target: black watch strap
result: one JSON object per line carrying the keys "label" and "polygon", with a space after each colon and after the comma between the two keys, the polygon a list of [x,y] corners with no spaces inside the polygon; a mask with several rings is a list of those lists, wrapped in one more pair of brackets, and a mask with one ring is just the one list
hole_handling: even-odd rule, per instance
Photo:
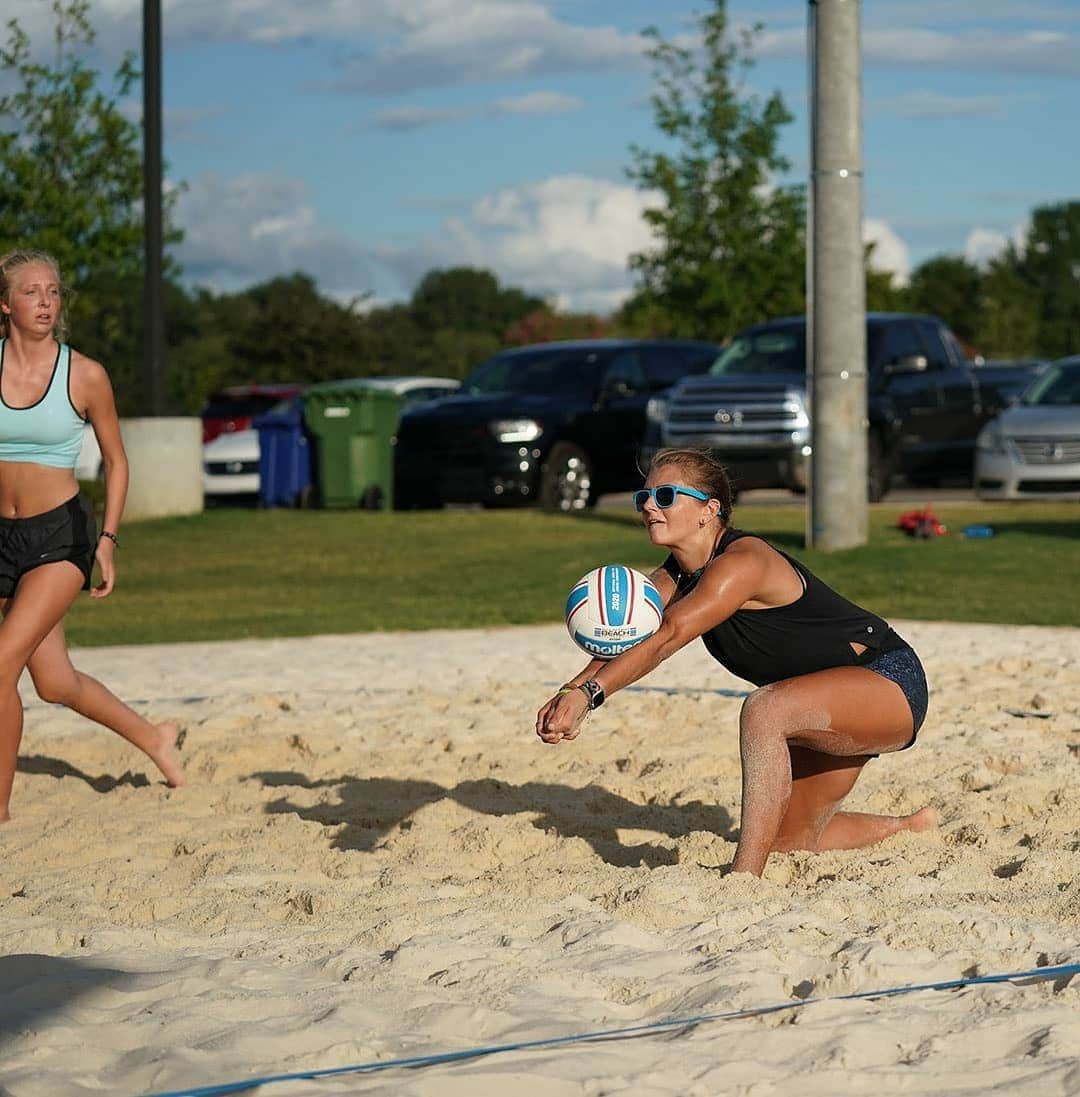
{"label": "black watch strap", "polygon": [[598,708],[604,703],[605,697],[605,692],[602,686],[593,678],[581,683],[578,688],[582,690],[586,695],[588,702],[588,708],[590,711]]}

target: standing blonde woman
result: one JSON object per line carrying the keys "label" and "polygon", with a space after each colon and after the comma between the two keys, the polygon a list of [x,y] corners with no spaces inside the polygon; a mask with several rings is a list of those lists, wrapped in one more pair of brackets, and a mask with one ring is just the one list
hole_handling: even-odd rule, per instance
{"label": "standing blonde woman", "polygon": [[[44,253],[22,249],[0,256],[0,615],[0,822],[7,821],[24,715],[16,684],[27,667],[41,700],[64,705],[120,734],[154,761],[169,786],[183,785],[184,777],[177,755],[178,727],[173,723],[151,724],[111,694],[100,682],[76,670],[69,659],[62,619],[80,591],[89,590],[95,558],[102,580],[90,596],[103,599],[114,589],[117,536],[128,484],[128,466],[110,382],[102,366],[59,341],[63,338],[61,277],[56,261]],[[105,481],[103,529],[97,537],[93,513],[79,491],[74,472],[86,421],[92,425],[101,450]]]}

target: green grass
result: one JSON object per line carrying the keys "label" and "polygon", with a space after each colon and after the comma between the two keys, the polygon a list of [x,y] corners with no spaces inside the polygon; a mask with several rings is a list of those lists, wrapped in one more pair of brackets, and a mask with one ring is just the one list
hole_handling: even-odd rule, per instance
{"label": "green grass", "polygon": [[[552,517],[533,510],[392,513],[221,509],[190,517],[124,524],[118,559],[119,582],[114,594],[103,602],[81,597],[67,618],[68,637],[74,645],[187,641],[370,631],[492,626],[560,621],[568,588],[590,568],[609,561],[650,569],[664,555],[649,543],[633,514],[604,509],[581,518]],[[740,506],[737,525],[767,535],[847,596],[886,617],[1033,624],[1076,625],[1080,600],[1080,505],[1025,504],[943,504],[935,509],[952,532],[940,540],[916,541],[895,528],[896,516],[911,505],[885,504],[872,508],[870,544],[831,554],[803,550],[803,506]],[[989,540],[966,540],[959,534],[964,524],[993,524],[998,534]]]}

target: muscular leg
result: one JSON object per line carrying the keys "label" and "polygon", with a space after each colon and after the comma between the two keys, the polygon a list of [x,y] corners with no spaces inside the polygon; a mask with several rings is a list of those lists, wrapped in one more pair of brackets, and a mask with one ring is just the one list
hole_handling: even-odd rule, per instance
{"label": "muscular leg", "polygon": [[23,724],[23,710],[17,687],[23,669],[42,640],[64,616],[82,585],[82,575],[73,564],[63,562],[42,566],[28,573],[20,582],[14,597],[5,600],[3,607],[4,616],[0,626],[0,823],[8,821],[10,800]]}
{"label": "muscular leg", "polygon": [[59,703],[114,731],[140,749],[155,763],[170,787],[180,787],[186,782],[176,749],[179,730],[175,723],[152,724],[122,702],[99,681],[77,670],[71,663],[66,645],[62,621],[58,622],[41,642],[29,660],[28,667],[39,697],[46,702]]}
{"label": "muscular leg", "polygon": [[874,844],[905,830],[927,830],[936,823],[936,812],[930,807],[906,816],[891,816],[837,811],[838,807],[854,785],[868,757],[842,758],[791,745],[792,792],[788,807],[772,849],[778,852],[800,849],[816,851],[859,848]]}
{"label": "muscular leg", "polygon": [[[800,848],[857,848],[880,840],[902,827],[887,817],[836,812],[870,754],[894,751],[911,739],[912,716],[904,694],[896,684],[864,668],[845,666],[795,678],[756,691],[744,704],[740,725],[743,784],[741,832],[732,870],[761,874],[770,850]],[[919,813],[911,818],[912,829],[933,825],[933,819]]]}

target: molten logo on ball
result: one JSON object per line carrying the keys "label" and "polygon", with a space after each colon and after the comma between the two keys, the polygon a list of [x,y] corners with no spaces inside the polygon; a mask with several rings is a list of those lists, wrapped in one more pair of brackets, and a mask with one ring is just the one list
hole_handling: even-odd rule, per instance
{"label": "molten logo on ball", "polygon": [[592,657],[610,659],[652,635],[659,626],[663,611],[662,599],[655,585],[642,572],[620,565],[608,565],[589,571],[571,590],[566,603],[566,622],[571,637],[580,648]]}

